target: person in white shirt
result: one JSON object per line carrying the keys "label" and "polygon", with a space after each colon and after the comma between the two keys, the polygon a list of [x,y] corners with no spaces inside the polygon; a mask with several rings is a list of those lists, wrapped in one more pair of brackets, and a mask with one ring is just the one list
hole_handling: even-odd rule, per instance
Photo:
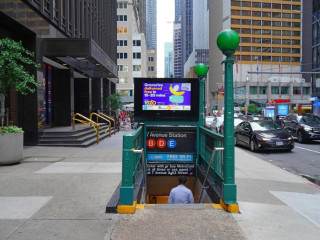
{"label": "person in white shirt", "polygon": [[186,177],[184,176],[180,176],[179,179],[179,185],[171,190],[168,201],[168,204],[190,204],[194,203],[194,198],[192,193],[190,189],[188,189],[185,185],[186,181]]}

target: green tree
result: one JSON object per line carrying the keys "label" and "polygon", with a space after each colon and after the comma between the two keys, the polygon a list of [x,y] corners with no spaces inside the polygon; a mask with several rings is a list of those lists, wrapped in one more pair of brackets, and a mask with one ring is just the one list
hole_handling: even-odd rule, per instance
{"label": "green tree", "polygon": [[259,112],[258,107],[254,104],[249,104],[247,108],[248,113],[255,114],[257,114]]}
{"label": "green tree", "polygon": [[31,66],[40,67],[40,65],[35,63],[33,59],[35,54],[22,46],[22,42],[17,42],[9,38],[5,38],[0,40],[0,90],[1,112],[4,113],[4,103],[5,97],[8,93],[11,88],[24,95],[26,95],[29,93],[33,93],[39,85],[36,81],[33,75],[28,72],[24,67],[29,65]]}
{"label": "green tree", "polygon": [[122,105],[121,99],[121,95],[119,93],[116,93],[109,95],[107,99],[107,109],[111,109],[111,110],[115,111],[119,109],[122,109],[123,103]]}

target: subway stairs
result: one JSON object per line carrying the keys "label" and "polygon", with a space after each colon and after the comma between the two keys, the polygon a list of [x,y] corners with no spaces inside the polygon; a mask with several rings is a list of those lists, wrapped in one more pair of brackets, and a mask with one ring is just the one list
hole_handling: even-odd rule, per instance
{"label": "subway stairs", "polygon": [[[85,148],[97,143],[97,134],[92,126],[88,126],[81,124],[77,124],[74,131],[71,126],[67,127],[56,127],[44,129],[43,133],[41,137],[38,141],[38,146],[53,146],[76,147],[81,147]],[[109,130],[105,132],[109,125],[105,123],[99,123],[99,132],[100,136],[99,139],[100,141],[110,136]],[[114,129],[115,128],[111,127],[111,137],[114,136]]]}

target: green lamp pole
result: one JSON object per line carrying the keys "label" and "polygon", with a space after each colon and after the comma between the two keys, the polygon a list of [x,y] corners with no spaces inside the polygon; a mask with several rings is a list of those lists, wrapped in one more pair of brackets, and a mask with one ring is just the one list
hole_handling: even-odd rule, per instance
{"label": "green lamp pole", "polygon": [[201,63],[197,65],[194,70],[196,75],[199,77],[200,82],[199,91],[200,91],[199,98],[199,120],[200,125],[204,126],[204,121],[205,109],[204,111],[205,105],[204,106],[205,98],[205,78],[207,74],[208,70],[208,68],[205,64]]}
{"label": "green lamp pole", "polygon": [[222,188],[223,199],[225,203],[229,204],[236,203],[236,196],[235,173],[235,160],[234,137],[234,105],[233,82],[233,67],[234,61],[231,57],[234,53],[239,44],[239,35],[234,30],[228,29],[219,33],[217,40],[217,44],[219,48],[226,57],[226,59],[221,63],[225,63],[225,88],[224,111],[224,170],[223,168],[224,176],[224,182]]}

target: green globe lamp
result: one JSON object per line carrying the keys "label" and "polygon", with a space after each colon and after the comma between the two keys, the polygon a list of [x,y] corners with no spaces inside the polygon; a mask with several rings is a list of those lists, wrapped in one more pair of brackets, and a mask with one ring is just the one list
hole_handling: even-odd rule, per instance
{"label": "green globe lamp", "polygon": [[237,32],[231,29],[227,29],[225,30],[220,32],[217,38],[217,42],[218,48],[222,51],[224,55],[225,55],[228,57],[229,54],[231,56],[235,51],[239,45],[240,40],[239,36]]}
{"label": "green globe lamp", "polygon": [[196,66],[194,70],[196,75],[200,78],[202,78],[206,76],[208,71],[208,68],[206,64],[201,63],[197,65]]}

